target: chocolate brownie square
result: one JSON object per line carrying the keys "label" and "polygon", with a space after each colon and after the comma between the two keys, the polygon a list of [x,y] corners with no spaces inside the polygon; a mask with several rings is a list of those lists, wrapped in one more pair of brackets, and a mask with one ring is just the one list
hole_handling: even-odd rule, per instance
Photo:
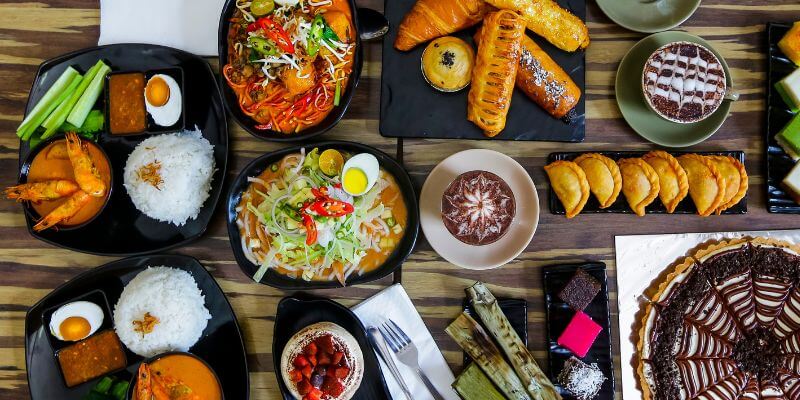
{"label": "chocolate brownie square", "polygon": [[570,280],[559,293],[558,297],[576,311],[582,311],[589,305],[601,289],[601,283],[582,269],[579,268]]}

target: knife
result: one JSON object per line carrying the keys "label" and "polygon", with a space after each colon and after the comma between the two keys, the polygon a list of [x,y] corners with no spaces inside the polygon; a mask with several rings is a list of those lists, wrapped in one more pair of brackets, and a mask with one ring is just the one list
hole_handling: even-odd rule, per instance
{"label": "knife", "polygon": [[405,395],[408,400],[413,400],[411,393],[392,358],[390,352],[384,339],[376,327],[369,327],[367,330],[369,337],[371,343],[381,358],[388,367],[394,377],[401,387]]}

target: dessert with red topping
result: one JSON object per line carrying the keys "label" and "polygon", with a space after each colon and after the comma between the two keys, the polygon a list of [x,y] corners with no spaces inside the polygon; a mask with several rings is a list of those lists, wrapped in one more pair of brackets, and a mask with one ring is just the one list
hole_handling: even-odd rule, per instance
{"label": "dessert with red topping", "polygon": [[446,189],[442,198],[442,216],[444,224],[448,231],[460,241],[470,245],[486,245],[497,241],[507,232],[515,216],[516,206],[513,192],[504,180],[491,172],[476,170],[460,174]]}
{"label": "dessert with red topping", "polygon": [[353,396],[360,385],[363,375],[363,355],[355,338],[343,328],[333,323],[323,322],[306,327],[291,337],[284,348],[281,360],[282,376],[285,384],[293,396],[299,400],[348,400]]}

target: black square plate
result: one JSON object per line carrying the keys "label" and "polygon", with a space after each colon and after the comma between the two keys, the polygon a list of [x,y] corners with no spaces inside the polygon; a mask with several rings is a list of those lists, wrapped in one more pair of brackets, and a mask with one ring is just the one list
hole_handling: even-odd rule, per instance
{"label": "black square plate", "polygon": [[[633,214],[623,194],[621,192],[616,201],[610,206],[604,209],[600,208],[597,200],[592,194],[581,213],[614,213]],[[744,165],[745,161],[744,151],[697,152],[669,151],[673,156],[677,157],[682,154],[689,153],[704,155],[724,155],[733,157]],[[616,161],[623,158],[640,157],[648,153],[641,151],[619,151],[615,152],[599,151],[594,152],[608,157]],[[549,194],[549,206],[551,214],[564,215],[565,209],[550,185]],[[688,195],[676,208],[673,214],[696,214],[698,210]],[[548,163],[560,160],[573,160],[585,152],[558,152],[549,154]],[[734,206],[723,211],[722,214],[747,214],[747,194],[739,203]],[[656,198],[646,209],[646,214],[666,214],[666,209],[660,199]]]}
{"label": "black square plate", "polygon": [[[95,384],[99,378],[71,388],[64,386],[55,352],[46,336],[50,335],[48,327],[43,324],[45,313],[53,307],[99,289],[104,293],[112,309],[118,300],[125,285],[138,274],[149,266],[167,266],[184,270],[192,275],[205,298],[205,305],[212,317],[199,340],[189,351],[209,364],[219,378],[226,399],[249,399],[249,379],[245,349],[237,319],[228,300],[215,280],[195,258],[178,255],[151,255],[124,259],[112,262],[85,272],[59,287],[39,301],[28,310],[25,321],[25,343],[26,365],[29,389],[33,400],[82,400]],[[115,375],[122,379],[128,379],[134,374],[143,358],[126,349],[128,360],[128,369]]]}
{"label": "black square plate", "polygon": [[795,70],[797,66],[782,53],[777,44],[787,32],[791,25],[787,24],[769,23],[767,27],[768,53],[767,98],[766,152],[766,172],[767,208],[770,213],[800,214],[800,207],[780,186],[781,182],[795,165],[795,161],[785,153],[775,140],[775,135],[790,122],[793,114],[775,89],[774,85]]}
{"label": "black square plate", "polygon": [[[380,134],[389,137],[464,139],[486,139],[482,131],[467,119],[467,100],[469,88],[453,93],[442,93],[432,88],[424,79],[421,72],[421,56],[426,44],[420,45],[408,52],[400,52],[393,47],[399,24],[417,0],[386,0],[384,6],[384,13],[390,24],[390,32],[384,37],[381,84]],[[570,124],[553,118],[519,90],[515,89],[505,129],[493,140],[530,140],[580,142],[585,138],[585,51],[579,51],[571,53],[560,50],[541,38],[526,31],[573,79],[582,92],[582,96],[574,111],[575,115]],[[557,0],[560,5],[570,11],[582,20],[586,21],[586,0]],[[476,27],[452,34],[472,44]]]}
{"label": "black square plate", "polygon": [[[149,135],[113,136],[105,132],[101,133],[97,143],[107,154],[112,167],[114,186],[107,206],[92,222],[79,229],[64,231],[52,229],[35,233],[31,227],[36,223],[30,214],[26,215],[27,227],[32,236],[48,243],[71,250],[100,255],[137,255],[159,251],[185,244],[201,236],[208,226],[221,193],[227,165],[228,135],[223,102],[213,74],[207,62],[193,54],[162,46],[138,44],[119,44],[82,49],[41,63],[31,90],[26,109],[26,115],[64,70],[70,65],[84,72],[102,58],[115,71],[125,70],[144,71],[166,69],[178,67],[183,70],[185,87],[183,88],[184,116],[187,129],[198,128],[214,148],[215,170],[211,184],[211,192],[197,218],[180,227],[148,217],[135,208],[123,185],[124,168],[129,155],[138,144]],[[19,156],[21,167],[31,150],[27,142],[21,142]]]}
{"label": "black square plate", "polygon": [[[574,355],[571,352],[557,344],[557,338],[564,330],[576,312],[572,309],[558,297],[558,293],[572,277],[577,269],[581,268],[601,283],[601,290],[586,308],[584,312],[603,328],[587,354],[582,360],[588,364],[596,363],[607,379],[595,400],[614,400],[614,370],[611,345],[611,326],[608,302],[608,294],[605,264],[598,262],[588,262],[580,264],[569,264],[548,266],[544,267],[544,287],[547,321],[547,337],[549,349],[550,379],[556,384],[555,379],[562,369],[565,361]],[[576,399],[573,395],[557,384],[556,385],[564,399]]]}

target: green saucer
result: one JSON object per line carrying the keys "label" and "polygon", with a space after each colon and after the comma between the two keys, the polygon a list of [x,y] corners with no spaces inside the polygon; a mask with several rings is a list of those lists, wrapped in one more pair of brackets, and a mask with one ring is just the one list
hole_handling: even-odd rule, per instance
{"label": "green saucer", "polygon": [[658,32],[671,29],[683,23],[696,11],[700,4],[701,0],[597,0],[597,4],[610,19],[619,25],[630,30],[648,33]]}
{"label": "green saucer", "polygon": [[633,46],[623,58],[617,71],[615,86],[617,104],[626,122],[642,137],[654,143],[669,147],[686,147],[702,142],[715,133],[725,121],[730,110],[731,100],[725,100],[713,114],[700,122],[684,124],[672,122],[662,118],[649,107],[644,97],[642,86],[642,76],[645,62],[652,53],[663,45],[677,41],[686,41],[699,44],[711,50],[719,59],[724,69],[728,88],[734,88],[729,69],[723,57],[707,42],[701,38],[684,32],[670,31],[651,35],[643,39]]}

